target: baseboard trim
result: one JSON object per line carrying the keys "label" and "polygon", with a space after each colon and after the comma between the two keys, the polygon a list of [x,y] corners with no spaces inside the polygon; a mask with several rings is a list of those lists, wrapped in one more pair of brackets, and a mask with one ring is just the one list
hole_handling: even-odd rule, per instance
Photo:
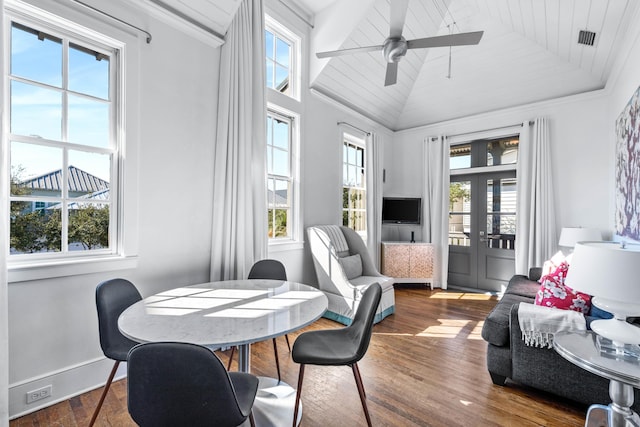
{"label": "baseboard trim", "polygon": [[[12,420],[55,404],[103,386],[114,363],[112,360],[103,357],[54,371],[9,385],[9,419]],[[29,404],[25,403],[27,393],[49,385],[52,385],[52,393],[50,397]],[[114,381],[126,377],[126,363],[122,363],[119,368]]]}

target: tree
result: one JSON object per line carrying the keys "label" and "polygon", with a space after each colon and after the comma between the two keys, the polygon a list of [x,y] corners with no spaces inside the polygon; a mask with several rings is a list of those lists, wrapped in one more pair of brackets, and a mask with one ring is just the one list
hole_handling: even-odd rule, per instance
{"label": "tree", "polygon": [[[58,208],[39,209],[32,212],[32,201],[19,201],[13,200],[10,206],[10,248],[17,253],[33,253],[45,251],[62,251],[62,209]],[[68,238],[69,244],[80,243],[85,250],[109,247],[109,207],[89,203],[81,209],[70,210],[68,226]],[[20,167],[12,167],[10,186],[11,196],[27,196],[31,195],[31,190],[22,184],[21,176],[25,168]]]}
{"label": "tree", "polygon": [[109,246],[109,237],[108,233],[109,227],[109,210],[108,206],[102,207],[92,204],[78,209],[72,210],[69,215],[69,243],[81,243],[85,250],[104,248]]}
{"label": "tree", "polygon": [[[10,204],[10,248],[23,253],[32,253],[41,251],[47,247],[46,240],[43,236],[46,222],[47,220],[40,211],[30,211],[31,202],[25,201],[12,201]],[[10,181],[10,194],[13,196],[26,196],[31,194],[31,190],[22,184],[21,176],[25,169],[21,166],[12,166]]]}
{"label": "tree", "polygon": [[[288,210],[284,209],[268,209],[268,222],[269,226],[268,235],[271,238],[283,237],[287,236],[287,216]],[[274,218],[274,213],[275,215],[275,221]]]}
{"label": "tree", "polygon": [[19,252],[24,253],[30,253],[39,252],[47,247],[46,237],[44,239],[46,220],[45,216],[38,211],[13,215],[11,215],[10,234],[10,247]]}
{"label": "tree", "polygon": [[454,209],[454,203],[461,201],[465,202],[470,200],[470,193],[469,189],[465,187],[462,183],[458,182],[450,183],[449,202],[449,207],[451,211]]}

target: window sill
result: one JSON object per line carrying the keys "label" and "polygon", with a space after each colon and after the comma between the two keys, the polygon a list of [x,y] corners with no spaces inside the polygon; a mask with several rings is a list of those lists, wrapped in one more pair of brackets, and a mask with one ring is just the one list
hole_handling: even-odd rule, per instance
{"label": "window sill", "polygon": [[304,241],[285,240],[287,241],[273,241],[269,242],[268,249],[268,253],[273,253],[303,249],[304,245]]}
{"label": "window sill", "polygon": [[8,268],[8,282],[12,283],[53,278],[96,273],[119,270],[132,269],[137,267],[138,260],[137,256],[102,256],[83,259],[76,258],[72,259],[33,263],[9,263]]}

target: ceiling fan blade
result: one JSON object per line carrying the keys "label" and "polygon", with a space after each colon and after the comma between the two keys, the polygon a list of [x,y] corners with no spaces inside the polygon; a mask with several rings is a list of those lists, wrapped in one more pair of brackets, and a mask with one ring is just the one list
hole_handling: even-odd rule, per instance
{"label": "ceiling fan blade", "polygon": [[377,51],[382,49],[384,47],[381,45],[374,46],[370,46],[354,48],[345,49],[332,51],[320,52],[316,53],[317,58],[323,58],[341,56],[357,53],[366,52]]}
{"label": "ceiling fan blade", "polygon": [[397,61],[392,63],[387,63],[386,73],[385,78],[385,86],[389,86],[395,84],[397,81],[398,65]]}
{"label": "ceiling fan blade", "polygon": [[394,38],[398,38],[402,36],[403,29],[406,17],[407,10],[408,4],[408,0],[392,0],[390,3],[391,10],[390,11],[390,37]]}
{"label": "ceiling fan blade", "polygon": [[453,46],[470,45],[475,45],[479,43],[483,35],[483,31],[478,31],[476,32],[471,32],[432,37],[410,40],[407,41],[407,49]]}

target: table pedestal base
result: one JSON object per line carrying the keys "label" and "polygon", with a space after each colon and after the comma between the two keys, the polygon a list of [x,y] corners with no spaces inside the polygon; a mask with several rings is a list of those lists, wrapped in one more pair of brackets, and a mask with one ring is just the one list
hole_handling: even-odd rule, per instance
{"label": "table pedestal base", "polygon": [[[284,382],[278,382],[277,378],[259,377],[259,388],[253,408],[253,414],[256,427],[263,427],[267,426],[272,427],[290,426],[292,422],[293,418],[296,394],[296,390]],[[302,403],[300,403],[296,425],[298,425],[302,417]],[[242,426],[250,426],[249,419]]]}
{"label": "table pedestal base", "polygon": [[591,405],[587,413],[585,427],[640,427],[640,416],[630,408],[633,403],[634,397],[634,391],[632,386],[618,381],[610,380],[609,392],[612,402],[610,405]]}

